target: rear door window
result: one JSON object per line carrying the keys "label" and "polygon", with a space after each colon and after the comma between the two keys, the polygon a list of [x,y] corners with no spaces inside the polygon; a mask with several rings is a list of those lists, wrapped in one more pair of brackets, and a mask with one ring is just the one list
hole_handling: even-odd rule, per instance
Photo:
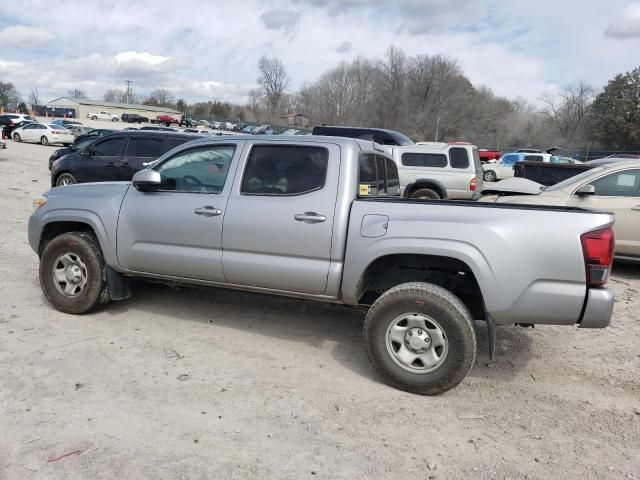
{"label": "rear door window", "polygon": [[301,195],[322,189],[325,184],[328,166],[328,150],[322,147],[261,145],[253,147],[247,161],[241,187],[241,193],[251,195]]}
{"label": "rear door window", "polygon": [[104,156],[108,157],[113,156],[119,156],[122,152],[125,144],[126,138],[124,137],[114,138],[105,140],[95,144],[93,148],[93,156]]}
{"label": "rear door window", "polygon": [[426,153],[410,152],[406,152],[402,154],[401,160],[403,166],[423,167],[444,168],[447,166],[447,157],[443,154]]}
{"label": "rear door window", "polygon": [[467,149],[463,148],[452,148],[449,150],[450,164],[452,168],[461,169],[467,169],[470,164]]}
{"label": "rear door window", "polygon": [[163,138],[150,138],[132,137],[129,141],[126,156],[131,157],[137,157],[158,158],[165,152]]}

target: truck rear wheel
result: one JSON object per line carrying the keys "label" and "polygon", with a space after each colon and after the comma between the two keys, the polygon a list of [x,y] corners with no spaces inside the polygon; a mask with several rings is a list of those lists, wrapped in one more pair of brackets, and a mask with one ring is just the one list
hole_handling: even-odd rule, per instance
{"label": "truck rear wheel", "polygon": [[42,289],[46,298],[56,309],[66,313],[76,314],[86,313],[99,306],[107,303],[110,297],[106,279],[104,260],[98,243],[93,234],[85,232],[71,232],[62,234],[52,239],[45,248],[40,259],[39,277]]}
{"label": "truck rear wheel", "polygon": [[411,193],[410,198],[419,199],[430,199],[437,200],[442,198],[439,193],[429,188],[421,188]]}
{"label": "truck rear wheel", "polygon": [[398,389],[422,395],[436,395],[452,389],[463,380],[474,364],[476,353],[476,331],[474,322],[466,306],[455,295],[443,288],[429,283],[414,282],[399,285],[385,292],[370,308],[364,324],[364,338],[368,356],[385,382]]}

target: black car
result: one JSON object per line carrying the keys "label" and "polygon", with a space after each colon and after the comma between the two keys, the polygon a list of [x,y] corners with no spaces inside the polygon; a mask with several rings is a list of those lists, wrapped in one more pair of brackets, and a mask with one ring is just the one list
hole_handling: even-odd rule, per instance
{"label": "black car", "polygon": [[116,130],[108,129],[93,129],[75,138],[75,143],[81,140],[88,138],[96,138],[104,136],[116,132]]}
{"label": "black car", "polygon": [[87,147],[93,143],[101,137],[97,136],[83,136],[78,137],[73,144],[67,147],[55,150],[49,158],[48,164],[50,172],[52,170],[53,164],[56,160],[66,155],[77,152]]}
{"label": "black car", "polygon": [[399,132],[392,130],[376,128],[347,127],[322,125],[313,128],[312,135],[334,136],[341,137],[355,138],[367,140],[371,140],[382,145],[410,145],[414,143],[409,137]]}
{"label": "black car", "polygon": [[135,113],[130,114],[125,113],[121,115],[121,119],[123,122],[134,123],[145,123],[149,122],[149,118],[143,116]]}
{"label": "black car", "polygon": [[96,140],[83,148],[59,158],[53,165],[51,173],[51,183],[53,187],[78,183],[107,181],[126,181],[131,180],[133,174],[142,169],[170,150],[186,142],[197,139],[203,136],[178,132],[145,132],[137,130],[135,131],[121,131]]}

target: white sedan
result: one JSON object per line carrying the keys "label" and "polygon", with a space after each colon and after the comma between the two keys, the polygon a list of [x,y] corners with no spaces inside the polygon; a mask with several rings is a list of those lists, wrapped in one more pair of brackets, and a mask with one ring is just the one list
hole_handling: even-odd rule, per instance
{"label": "white sedan", "polygon": [[17,142],[35,142],[43,145],[47,145],[55,143],[62,144],[65,146],[71,145],[75,139],[71,130],[55,125],[35,123],[31,123],[20,128],[15,129],[12,133],[12,139]]}
{"label": "white sedan", "polygon": [[104,111],[98,111],[100,112],[88,113],[86,117],[90,118],[95,121],[96,120],[104,120],[111,121],[115,122],[120,120],[118,116],[110,112]]}

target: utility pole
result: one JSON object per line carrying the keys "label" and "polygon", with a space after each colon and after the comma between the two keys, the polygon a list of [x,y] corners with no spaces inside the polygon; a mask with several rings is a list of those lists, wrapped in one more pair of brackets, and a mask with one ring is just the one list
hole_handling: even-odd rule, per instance
{"label": "utility pole", "polygon": [[130,102],[130,96],[131,90],[130,86],[132,82],[133,81],[128,80],[125,80],[126,86],[126,103],[129,104]]}

